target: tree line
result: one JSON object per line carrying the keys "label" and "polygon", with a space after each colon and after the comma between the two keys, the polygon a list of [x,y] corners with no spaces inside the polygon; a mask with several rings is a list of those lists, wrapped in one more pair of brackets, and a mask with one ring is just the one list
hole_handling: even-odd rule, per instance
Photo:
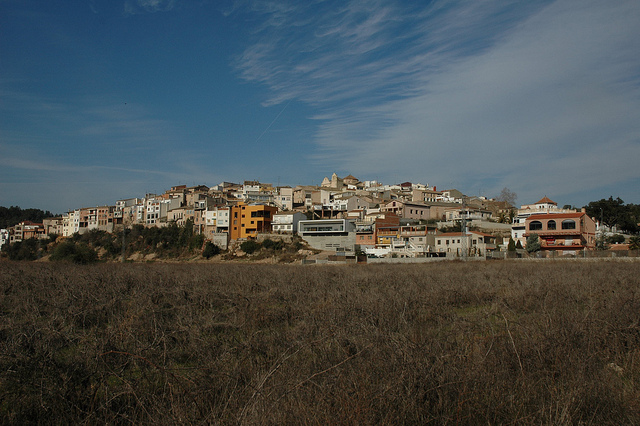
{"label": "tree line", "polygon": [[638,234],[640,231],[640,204],[625,204],[623,200],[619,197],[615,199],[611,196],[608,198],[590,202],[585,208],[587,214],[592,217],[601,222],[608,227],[616,227],[620,230],[632,234]]}
{"label": "tree line", "polygon": [[23,209],[17,206],[6,207],[0,206],[0,229],[5,229],[14,226],[20,222],[27,221],[38,223],[42,223],[45,218],[54,217],[54,216],[51,212],[33,208]]}

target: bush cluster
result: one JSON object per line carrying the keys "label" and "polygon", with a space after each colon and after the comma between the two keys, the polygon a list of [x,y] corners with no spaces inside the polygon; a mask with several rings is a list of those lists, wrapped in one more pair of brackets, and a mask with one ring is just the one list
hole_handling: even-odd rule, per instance
{"label": "bush cluster", "polygon": [[[11,260],[35,260],[46,255],[51,255],[50,259],[57,261],[71,261],[75,263],[89,263],[101,260],[118,260],[122,254],[123,237],[122,230],[111,233],[94,229],[82,234],[76,233],[71,237],[55,244],[50,244],[56,240],[57,236],[43,240],[31,239],[3,246],[2,252]],[[193,254],[202,251],[204,256],[208,258],[220,252],[219,248],[211,243],[206,244],[204,235],[193,233],[193,222],[188,221],[185,226],[179,226],[174,223],[170,224],[165,227],[155,227],[147,228],[141,225],[137,225],[125,230],[125,253],[127,257],[133,253],[138,252],[145,254],[156,253],[158,257],[171,258]]]}
{"label": "bush cluster", "polygon": [[247,254],[253,254],[259,251],[262,256],[273,256],[279,254],[290,254],[295,253],[304,247],[300,237],[293,237],[292,241],[288,243],[278,239],[274,240],[267,238],[260,243],[254,240],[247,240],[240,244],[240,249]]}
{"label": "bush cluster", "polygon": [[98,259],[98,254],[94,249],[85,243],[76,243],[72,241],[64,241],[56,246],[53,250],[50,259],[56,261],[67,261],[79,264],[86,264],[96,262]]}
{"label": "bush cluster", "polygon": [[295,265],[219,264],[98,264],[85,266],[54,263],[4,263],[0,281],[0,417],[10,424],[56,423],[247,424],[640,424],[640,279],[634,262],[507,262],[463,262],[423,265],[362,265],[314,267]]}

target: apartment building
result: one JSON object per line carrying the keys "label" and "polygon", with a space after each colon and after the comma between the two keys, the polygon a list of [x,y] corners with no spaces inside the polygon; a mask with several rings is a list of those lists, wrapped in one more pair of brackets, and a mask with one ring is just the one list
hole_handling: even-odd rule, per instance
{"label": "apartment building", "polygon": [[113,232],[114,220],[114,216],[115,206],[101,206],[97,208],[97,229],[108,232]]}
{"label": "apartment building", "polygon": [[230,208],[230,222],[229,230],[231,240],[251,238],[256,238],[258,233],[272,232],[272,224],[273,216],[278,212],[276,207],[260,204],[250,204],[241,203]]}
{"label": "apartment building", "polygon": [[82,234],[91,230],[98,228],[98,211],[97,207],[86,207],[80,209],[79,233]]}
{"label": "apartment building", "polygon": [[43,223],[44,231],[45,235],[63,235],[63,226],[64,220],[62,216],[58,217],[48,218],[43,219]]}
{"label": "apartment building", "polygon": [[206,210],[205,215],[205,225],[208,233],[216,233],[229,232],[229,227],[230,207],[217,207],[210,209]]}
{"label": "apartment building", "polygon": [[69,237],[73,235],[73,234],[79,232],[80,226],[80,209],[68,212],[66,215],[63,215],[63,237]]}

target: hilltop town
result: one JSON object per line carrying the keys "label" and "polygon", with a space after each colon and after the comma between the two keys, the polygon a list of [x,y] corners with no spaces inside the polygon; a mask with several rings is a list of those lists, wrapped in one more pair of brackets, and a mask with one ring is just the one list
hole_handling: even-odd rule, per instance
{"label": "hilltop town", "polygon": [[351,175],[341,178],[334,174],[315,186],[276,186],[256,181],[246,181],[241,184],[225,182],[212,187],[177,185],[160,194],[147,194],[143,197],[117,200],[114,205],[76,208],[59,217],[47,218],[41,223],[22,222],[1,232],[0,246],[32,238],[43,238],[54,235],[65,238],[95,230],[113,233],[139,226],[150,227],[164,227],[171,224],[193,227],[193,232],[224,250],[234,247],[240,242],[294,234],[300,236],[312,249],[333,253],[358,253],[371,259],[445,257],[499,257],[507,251],[516,252],[525,248],[529,237],[536,235],[536,250],[546,255],[574,256],[596,248],[599,223],[582,209],[559,208],[557,203],[545,196],[537,202],[516,207],[511,200],[467,196],[455,189],[439,190],[432,185],[408,182],[388,186],[376,181],[362,181]]}

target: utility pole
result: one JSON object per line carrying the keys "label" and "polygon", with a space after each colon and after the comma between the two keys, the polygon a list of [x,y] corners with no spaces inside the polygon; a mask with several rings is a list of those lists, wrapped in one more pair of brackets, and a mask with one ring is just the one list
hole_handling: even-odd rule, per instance
{"label": "utility pole", "polygon": [[122,216],[122,221],[123,226],[122,227],[122,247],[121,262],[124,263],[125,261],[126,241],[125,236],[126,232],[126,228],[124,216],[124,211],[123,209]]}
{"label": "utility pole", "polygon": [[461,232],[462,236],[461,238],[461,242],[462,260],[466,260],[468,253],[467,234],[466,211],[466,201],[464,195],[462,198],[461,221]]}
{"label": "utility pole", "polygon": [[[123,263],[125,262],[126,244],[126,226],[124,206],[123,205],[122,216],[122,245],[121,262]],[[131,217],[131,212],[130,215],[130,219]]]}

